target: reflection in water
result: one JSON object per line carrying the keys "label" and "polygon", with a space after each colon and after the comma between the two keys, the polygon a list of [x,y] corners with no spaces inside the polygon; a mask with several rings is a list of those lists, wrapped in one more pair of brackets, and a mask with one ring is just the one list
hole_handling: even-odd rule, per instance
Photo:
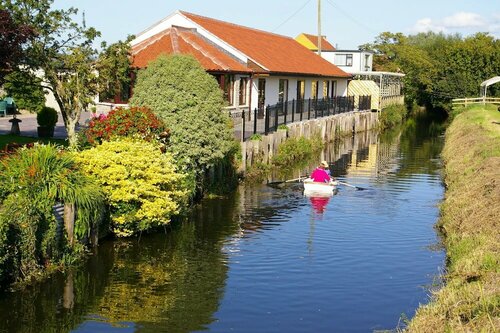
{"label": "reflection in water", "polygon": [[[108,241],[100,246],[96,255],[91,257],[85,267],[65,275],[57,275],[49,281],[28,291],[4,295],[0,302],[0,332],[90,332],[96,330],[108,331],[161,332],[186,332],[203,329],[213,321],[212,315],[217,309],[218,302],[222,294],[227,271],[226,258],[221,250],[222,240],[237,231],[237,224],[227,222],[233,220],[234,198],[221,203],[204,203],[203,209],[195,208],[190,219],[195,221],[180,224],[167,234],[148,235],[141,238],[114,242]],[[202,225],[195,223],[202,220],[206,223]]]}
{"label": "reflection in water", "polygon": [[322,196],[324,197],[318,196],[310,196],[309,198],[310,202],[316,213],[321,214],[325,211],[327,205],[330,200],[330,197],[328,196]]}
{"label": "reflection in water", "polygon": [[[427,291],[420,286],[431,283],[443,260],[443,253],[429,251],[427,247],[438,240],[432,228],[438,215],[436,205],[443,193],[439,171],[439,155],[443,141],[433,130],[439,127],[420,120],[410,121],[402,128],[379,136],[375,133],[364,133],[329,146],[318,159],[332,162],[331,175],[371,190],[358,192],[342,186],[334,197],[304,197],[302,184],[289,183],[276,189],[268,186],[241,187],[235,195],[225,199],[207,200],[196,206],[185,222],[173,225],[172,230],[136,239],[104,242],[84,266],[66,274],[55,275],[48,281],[23,292],[7,293],[0,296],[0,332],[189,332],[207,330],[215,332],[360,332],[395,328],[402,312],[411,317],[418,304],[427,301]],[[314,162],[308,170],[300,170],[302,175],[316,167]]]}

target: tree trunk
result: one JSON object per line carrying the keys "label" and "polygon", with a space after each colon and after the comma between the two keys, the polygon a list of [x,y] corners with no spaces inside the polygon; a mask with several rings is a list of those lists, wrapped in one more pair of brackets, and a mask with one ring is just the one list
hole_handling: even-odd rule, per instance
{"label": "tree trunk", "polygon": [[65,204],[64,207],[64,222],[65,228],[67,235],[68,243],[72,246],[74,243],[74,235],[75,213],[75,205],[73,204]]}
{"label": "tree trunk", "polygon": [[65,126],[66,124],[66,129],[68,137],[69,145],[71,147],[75,147],[77,144],[78,139],[77,141],[76,125],[78,121],[78,119],[72,119],[68,117]]}

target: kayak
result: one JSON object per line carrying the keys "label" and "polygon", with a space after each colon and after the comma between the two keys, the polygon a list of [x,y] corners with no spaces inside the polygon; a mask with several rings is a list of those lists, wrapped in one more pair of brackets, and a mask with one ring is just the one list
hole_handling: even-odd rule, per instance
{"label": "kayak", "polygon": [[310,178],[308,178],[303,181],[304,189],[305,194],[321,194],[332,195],[334,192],[338,183],[335,181],[329,183],[315,182]]}

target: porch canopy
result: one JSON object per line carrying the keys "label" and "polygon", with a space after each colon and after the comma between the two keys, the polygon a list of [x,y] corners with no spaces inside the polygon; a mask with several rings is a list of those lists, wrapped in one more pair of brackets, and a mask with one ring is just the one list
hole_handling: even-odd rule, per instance
{"label": "porch canopy", "polygon": [[494,77],[482,82],[480,85],[483,93],[483,97],[486,97],[487,91],[488,86],[492,85],[496,83],[500,82],[500,76],[496,76]]}

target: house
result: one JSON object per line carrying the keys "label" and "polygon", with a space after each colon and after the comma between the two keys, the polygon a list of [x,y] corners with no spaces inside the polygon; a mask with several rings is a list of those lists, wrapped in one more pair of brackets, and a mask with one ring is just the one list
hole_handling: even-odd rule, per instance
{"label": "house", "polygon": [[[312,51],[317,52],[319,48],[318,45],[318,36],[304,33],[302,33],[296,37],[295,40],[307,48]],[[327,51],[335,51],[336,49],[334,46],[327,41],[326,36],[322,36],[321,41],[321,48],[322,52]]]}
{"label": "house", "polygon": [[[381,110],[390,105],[397,104],[404,105],[404,96],[402,92],[403,86],[403,78],[405,75],[401,73],[379,72],[372,70],[373,62],[373,52],[369,51],[355,50],[340,50],[333,46],[327,41],[325,36],[322,36],[321,49],[321,57],[335,65],[344,71],[353,75],[353,80],[349,81],[348,95],[357,98],[368,95],[371,96],[371,109]],[[318,36],[304,33],[303,33],[294,38],[300,44],[315,53],[318,53]]]}
{"label": "house", "polygon": [[293,38],[197,15],[182,11],[177,11],[137,35],[131,43],[133,60],[133,67],[146,68],[148,63],[164,53],[192,54],[208,72],[215,77],[223,91],[228,104],[228,109],[235,114],[256,109],[263,110],[264,106],[281,103],[293,100],[318,99],[326,97],[346,96],[348,81],[351,75],[300,45]]}
{"label": "house", "polygon": [[[339,50],[327,41],[326,36],[322,36],[321,43],[321,56],[347,73],[354,73],[372,71],[373,56],[373,52],[369,51],[353,50]],[[318,52],[318,36],[316,35],[302,33],[294,39],[299,43],[310,50],[316,53]]]}

